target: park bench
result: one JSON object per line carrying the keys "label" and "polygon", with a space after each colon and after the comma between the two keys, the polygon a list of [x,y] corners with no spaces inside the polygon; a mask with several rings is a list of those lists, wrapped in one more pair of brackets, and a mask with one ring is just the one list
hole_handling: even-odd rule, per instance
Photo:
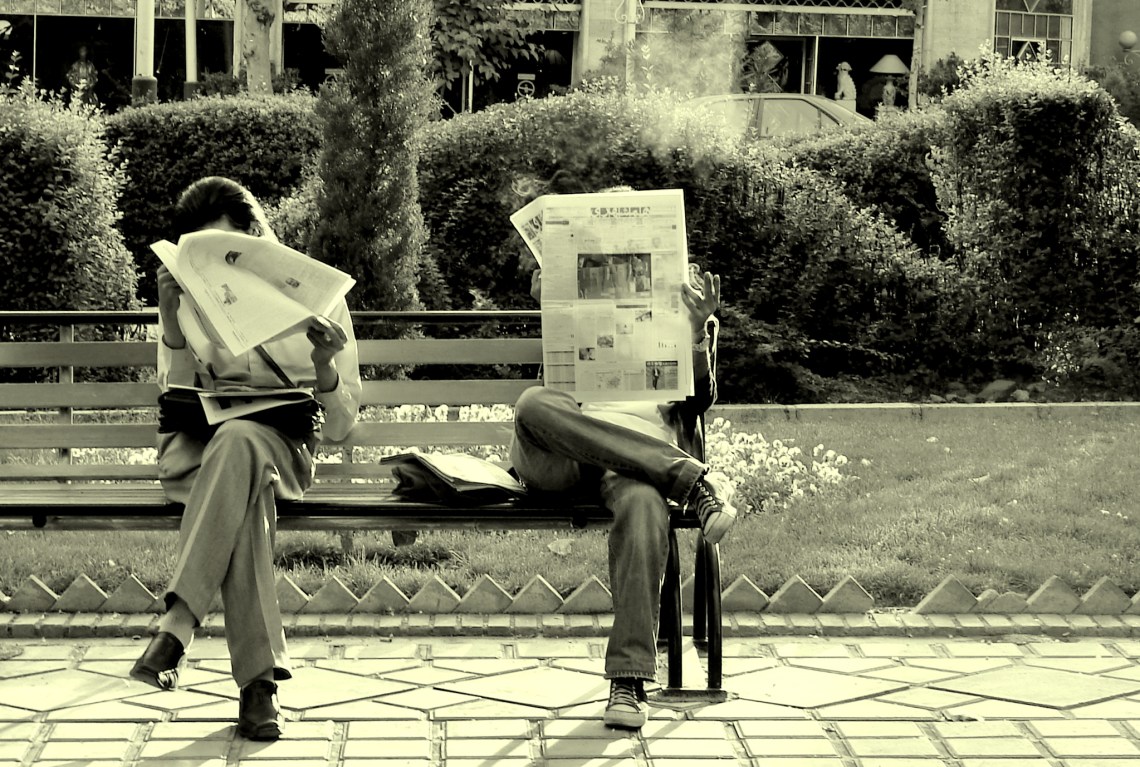
{"label": "park bench", "polygon": [[[0,369],[9,375],[0,382],[0,530],[177,530],[182,507],[164,500],[153,460],[142,464],[126,461],[124,450],[109,450],[100,463],[75,460],[79,448],[154,448],[156,438],[155,343],[145,331],[157,322],[155,310],[144,311],[0,312]],[[357,335],[366,336],[369,323],[389,323],[474,328],[473,337],[359,341],[360,360],[365,376],[361,420],[345,443],[321,446],[316,483],[301,501],[279,503],[279,529],[351,532],[366,530],[402,531],[459,528],[478,530],[597,528],[612,524],[612,516],[600,505],[541,497],[496,504],[461,507],[408,501],[393,494],[390,467],[359,457],[362,449],[397,446],[459,450],[463,445],[509,445],[512,423],[455,420],[458,405],[513,404],[524,389],[535,384],[542,342],[533,336],[540,316],[538,311],[466,311],[458,312],[355,312]],[[667,645],[668,693],[722,695],[721,583],[718,547],[696,536],[692,635],[695,646],[707,650],[708,688],[683,690],[681,582],[677,529],[698,527],[692,518],[674,514],[669,535],[668,569],[662,592],[661,634]],[[368,380],[368,366],[445,365],[444,374],[455,376],[453,365],[478,371],[478,377],[460,380]],[[369,419],[369,406],[394,407],[402,405],[449,406],[450,419],[443,422],[380,423]],[[137,340],[77,340],[92,336],[92,328],[126,329]],[[47,382],[11,383],[13,369],[47,369]],[[38,327],[40,340],[19,340]]]}

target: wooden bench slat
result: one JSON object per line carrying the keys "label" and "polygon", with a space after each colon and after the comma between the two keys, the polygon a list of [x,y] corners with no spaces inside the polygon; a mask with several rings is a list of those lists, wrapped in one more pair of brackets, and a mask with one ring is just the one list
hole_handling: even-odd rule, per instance
{"label": "wooden bench slat", "polygon": [[[408,501],[393,495],[390,489],[373,485],[316,484],[301,501],[278,501],[280,528],[322,530],[463,528],[492,530],[606,526],[613,521],[609,512],[595,503],[559,504],[552,495],[506,503],[475,506],[452,506]],[[0,498],[0,516],[6,529],[33,529],[32,514],[46,517],[52,529],[177,529],[180,507],[167,503],[158,484],[72,485],[29,483],[10,483]],[[29,518],[26,528],[17,523],[24,517]]]}
{"label": "wooden bench slat", "polygon": [[[65,447],[78,448],[131,448],[154,447],[156,442],[156,425],[145,424],[20,424],[0,426],[0,450]],[[440,445],[508,445],[513,425],[508,422],[457,422],[358,423],[344,447]]]}
{"label": "wooden bench slat", "polygon": [[104,383],[87,382],[73,383],[0,384],[0,402],[5,409],[25,409],[70,407],[74,409],[107,409],[116,408],[155,407],[159,391],[156,383]]}
{"label": "wooden bench slat", "polygon": [[79,448],[124,447],[134,448],[155,446],[155,424],[21,424],[0,426],[0,444],[5,448],[41,448],[64,447]]}
{"label": "wooden bench slat", "polygon": [[[541,339],[406,339],[402,340],[362,340],[358,342],[360,364],[466,364],[479,365],[502,364],[536,364],[541,362]],[[14,368],[57,367],[62,366],[107,368],[156,366],[157,344],[151,341],[59,342],[46,341],[42,342],[0,342],[0,366]]]}
{"label": "wooden bench slat", "polygon": [[507,422],[456,422],[375,423],[371,422],[357,424],[345,445],[358,446],[421,446],[444,445],[509,445],[514,424]]}
{"label": "wooden bench slat", "polygon": [[536,364],[542,361],[541,339],[408,339],[404,340],[362,340],[358,342],[360,364],[466,364],[479,365],[502,364]]}
{"label": "wooden bench slat", "polygon": [[535,379],[491,380],[472,379],[468,380],[414,380],[392,381],[365,381],[363,387],[363,405],[397,406],[405,404],[416,404],[434,406],[443,404],[457,406],[463,404],[513,404],[524,390],[540,383]]}
{"label": "wooden bench slat", "polygon": [[[362,406],[396,406],[406,404],[419,404],[427,406],[513,403],[524,390],[539,383],[536,379],[465,379],[461,380],[425,380],[367,381],[363,383]],[[42,383],[38,384],[0,384],[0,406],[6,409],[22,409],[69,408],[90,410],[122,408],[155,407],[159,391],[155,383]]]}
{"label": "wooden bench slat", "polygon": [[[0,463],[0,480],[117,480],[153,480],[157,478],[157,465],[153,463],[145,464],[111,464],[65,463],[29,464]],[[318,480],[325,478],[332,480],[351,478],[382,480],[391,478],[391,470],[389,466],[376,463],[317,463],[316,474]]]}
{"label": "wooden bench slat", "polygon": [[108,368],[119,367],[156,367],[157,346],[156,342],[126,341],[108,342],[14,342],[0,343],[0,366],[14,368],[54,367],[63,366]]}
{"label": "wooden bench slat", "polygon": [[[0,463],[0,480],[151,480],[157,478],[157,466],[153,464],[85,464],[54,463],[44,464],[22,464]],[[0,492],[4,491],[6,486],[0,486]]]}

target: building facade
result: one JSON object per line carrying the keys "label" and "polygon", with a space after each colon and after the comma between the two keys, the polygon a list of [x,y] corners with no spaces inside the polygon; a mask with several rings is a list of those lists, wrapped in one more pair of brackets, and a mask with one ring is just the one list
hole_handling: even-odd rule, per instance
{"label": "building facade", "polygon": [[[885,61],[928,66],[954,53],[969,59],[982,45],[1012,56],[1051,54],[1054,60],[1078,67],[1107,61],[1119,54],[1118,38],[1126,29],[1140,33],[1140,0],[925,0],[925,10],[916,17],[914,0],[782,0],[774,4],[749,0],[582,0],[562,3],[543,0],[517,0],[516,5],[530,21],[531,36],[548,50],[539,61],[520,62],[497,83],[478,83],[474,105],[560,91],[594,74],[656,77],[659,84],[704,93],[764,88],[835,96],[841,72],[849,74],[863,102],[869,88],[891,76],[905,88],[906,78],[884,73]],[[233,71],[234,0],[0,0],[0,22],[9,22],[6,39],[0,39],[0,57],[20,52],[19,70],[50,90],[62,88],[81,45],[99,72],[97,96],[111,107],[129,102],[131,77],[139,75],[136,48],[139,2],[155,2],[154,72],[162,100],[180,97],[186,76],[186,2],[194,3],[197,78]],[[304,84],[317,85],[337,65],[323,50],[317,19],[334,0],[285,1],[276,33],[277,66],[295,70]]]}

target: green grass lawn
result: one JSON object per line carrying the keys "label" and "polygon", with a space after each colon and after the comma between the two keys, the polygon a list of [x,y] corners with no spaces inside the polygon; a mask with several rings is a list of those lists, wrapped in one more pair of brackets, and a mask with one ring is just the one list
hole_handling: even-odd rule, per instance
{"label": "green grass lawn", "polygon": [[[913,605],[944,577],[953,573],[977,594],[987,588],[1030,593],[1052,574],[1081,590],[1106,575],[1131,594],[1140,588],[1140,514],[1136,509],[1140,408],[1071,410],[1057,408],[1045,419],[1031,411],[999,412],[960,407],[915,418],[902,411],[802,415],[799,420],[773,419],[736,427],[799,446],[807,455],[819,443],[850,458],[844,471],[853,477],[842,486],[794,502],[786,509],[746,515],[722,546],[724,583],[744,574],[770,595],[790,576],[798,574],[822,594],[850,573],[872,594],[879,606]],[[565,595],[592,574],[606,581],[605,532],[576,533],[568,530],[501,533],[428,532],[413,546],[394,549],[385,533],[358,534],[356,551],[346,559],[334,534],[282,533],[279,537],[279,563],[309,594],[334,573],[360,596],[381,577],[388,576],[410,596],[434,573],[462,593],[484,572],[513,592],[538,572]],[[82,572],[110,591],[132,572],[154,591],[163,588],[174,554],[174,533],[29,533],[0,534],[0,590],[10,595],[30,573],[39,576],[58,593]],[[691,570],[690,534],[682,532],[685,570]],[[568,538],[569,554],[555,554],[547,545]]]}

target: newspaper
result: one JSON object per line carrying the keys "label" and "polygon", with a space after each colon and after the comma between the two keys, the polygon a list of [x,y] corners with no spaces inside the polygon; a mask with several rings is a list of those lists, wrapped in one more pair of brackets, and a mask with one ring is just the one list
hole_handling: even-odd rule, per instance
{"label": "newspaper", "polygon": [[526,488],[508,472],[494,463],[463,453],[434,453],[407,452],[380,458],[380,463],[393,466],[393,475],[401,482],[396,491],[421,497],[432,495],[436,501],[462,497],[489,502],[499,502],[526,494]]}
{"label": "newspaper", "polygon": [[304,401],[313,398],[312,390],[304,388],[211,390],[171,384],[170,389],[177,389],[197,395],[202,406],[207,423],[214,426],[230,419],[240,418],[280,406]]}
{"label": "newspaper", "polygon": [[542,196],[513,214],[510,219],[542,267],[541,295],[544,385],[573,394],[578,402],[625,401],[667,402],[693,394],[691,331],[680,288],[688,279],[688,259],[682,190],[648,191]]}
{"label": "newspaper", "polygon": [[219,344],[236,357],[244,354],[260,344],[302,329],[313,316],[327,315],[355,284],[355,280],[346,273],[269,239],[220,230],[206,230],[182,235],[177,246],[165,240],[152,244],[152,249],[190,299],[189,310],[194,312],[212,342]]}

